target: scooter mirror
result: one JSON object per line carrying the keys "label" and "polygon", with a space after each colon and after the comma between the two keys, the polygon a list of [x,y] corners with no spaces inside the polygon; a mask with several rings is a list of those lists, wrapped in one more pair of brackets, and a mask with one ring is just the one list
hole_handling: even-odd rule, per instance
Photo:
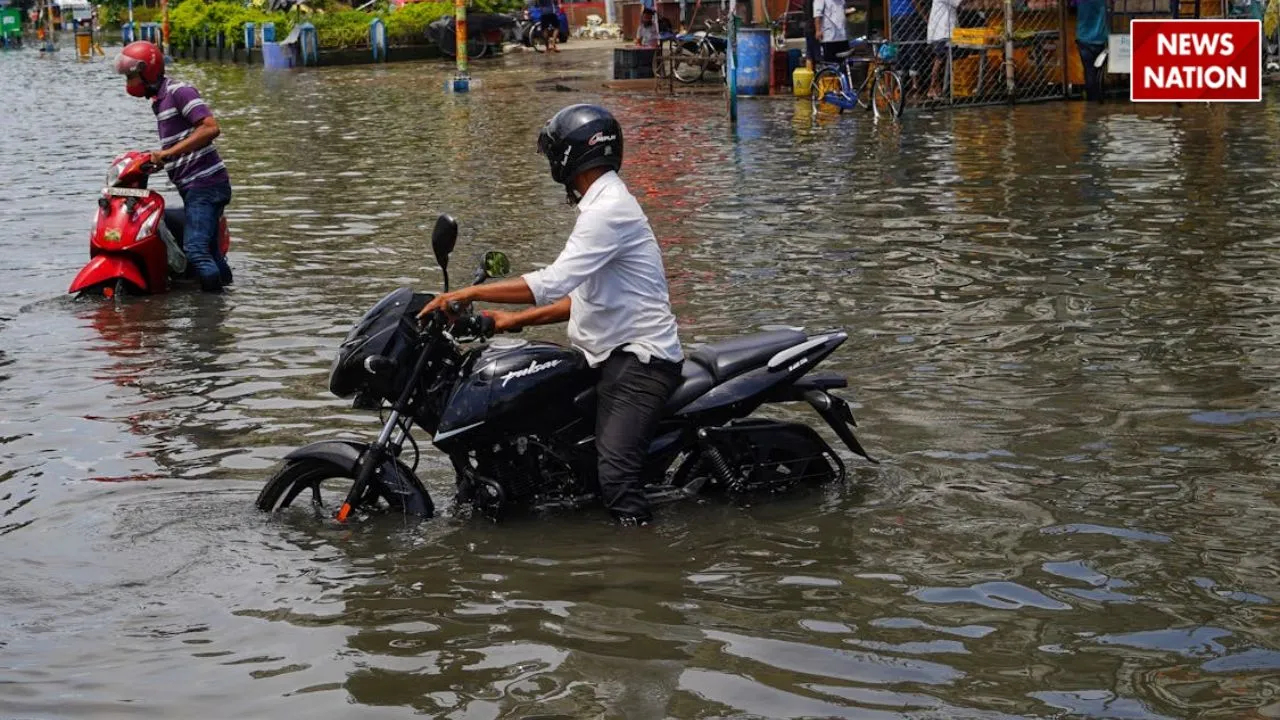
{"label": "scooter mirror", "polygon": [[437,219],[432,234],[432,248],[437,262],[444,274],[445,284],[445,290],[448,290],[448,257],[455,247],[458,234],[458,226],[456,220],[446,214],[440,214]]}
{"label": "scooter mirror", "polygon": [[483,258],[483,268],[485,273],[488,278],[502,278],[507,276],[510,272],[510,263],[508,257],[502,251],[488,251]]}

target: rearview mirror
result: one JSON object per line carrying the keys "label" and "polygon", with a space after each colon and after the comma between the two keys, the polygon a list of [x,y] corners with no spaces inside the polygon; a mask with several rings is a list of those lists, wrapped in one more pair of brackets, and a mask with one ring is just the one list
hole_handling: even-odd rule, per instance
{"label": "rearview mirror", "polygon": [[503,252],[497,251],[489,251],[484,255],[483,262],[484,271],[487,277],[492,278],[502,278],[507,276],[510,272],[510,263],[508,258]]}
{"label": "rearview mirror", "polygon": [[432,248],[438,264],[444,274],[445,290],[448,290],[448,258],[456,245],[458,233],[457,221],[447,214],[440,214],[437,219],[432,234]]}

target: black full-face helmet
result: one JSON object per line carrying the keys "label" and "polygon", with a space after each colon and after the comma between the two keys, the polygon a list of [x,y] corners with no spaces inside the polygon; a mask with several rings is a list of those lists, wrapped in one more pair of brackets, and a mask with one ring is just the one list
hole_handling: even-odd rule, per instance
{"label": "black full-face helmet", "polygon": [[572,186],[573,179],[582,172],[595,167],[608,167],[616,171],[621,169],[623,157],[623,137],[620,125],[610,112],[598,105],[576,104],[564,108],[549,120],[540,133],[538,140],[538,151],[547,157],[553,179],[565,186],[571,202],[577,199]]}

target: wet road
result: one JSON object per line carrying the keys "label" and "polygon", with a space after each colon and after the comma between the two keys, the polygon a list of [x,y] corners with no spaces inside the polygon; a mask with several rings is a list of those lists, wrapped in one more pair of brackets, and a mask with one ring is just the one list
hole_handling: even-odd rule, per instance
{"label": "wet road", "polygon": [[[490,88],[465,98],[440,93],[447,67],[422,63],[268,76],[253,68],[183,66],[176,73],[202,87],[225,128],[220,145],[237,187],[231,209],[235,289],[222,298],[179,293],[114,307],[72,302],[61,294],[87,255],[87,230],[106,164],[117,151],[154,144],[154,121],[146,104],[125,96],[105,65],[27,52],[1,54],[5,288],[0,300],[0,717],[433,717],[1280,718],[1280,601],[1277,469],[1280,264],[1280,113],[1275,106],[1155,107],[1054,104],[915,115],[899,128],[877,128],[858,115],[813,128],[802,103],[744,102],[740,141],[729,141],[719,98],[665,99],[544,91],[545,58],[520,56],[481,66]],[[251,507],[259,485],[288,449],[324,437],[369,438],[377,421],[326,394],[325,375],[335,345],[365,307],[396,284],[438,285],[426,238],[436,212],[461,219],[460,266],[490,247],[507,250],[517,271],[551,261],[574,219],[533,150],[536,128],[563,103],[604,99],[628,129],[626,173],[663,241],[683,337],[690,344],[777,324],[848,328],[852,338],[828,365],[851,376],[863,442],[886,461],[878,469],[851,461],[856,483],[750,508],[713,504],[668,509],[653,533],[615,531],[598,512],[497,527],[446,519],[411,528],[394,522],[343,530],[260,516]],[[605,52],[552,59],[566,75],[605,74]],[[437,457],[427,454],[420,474],[440,498],[453,480]]]}

